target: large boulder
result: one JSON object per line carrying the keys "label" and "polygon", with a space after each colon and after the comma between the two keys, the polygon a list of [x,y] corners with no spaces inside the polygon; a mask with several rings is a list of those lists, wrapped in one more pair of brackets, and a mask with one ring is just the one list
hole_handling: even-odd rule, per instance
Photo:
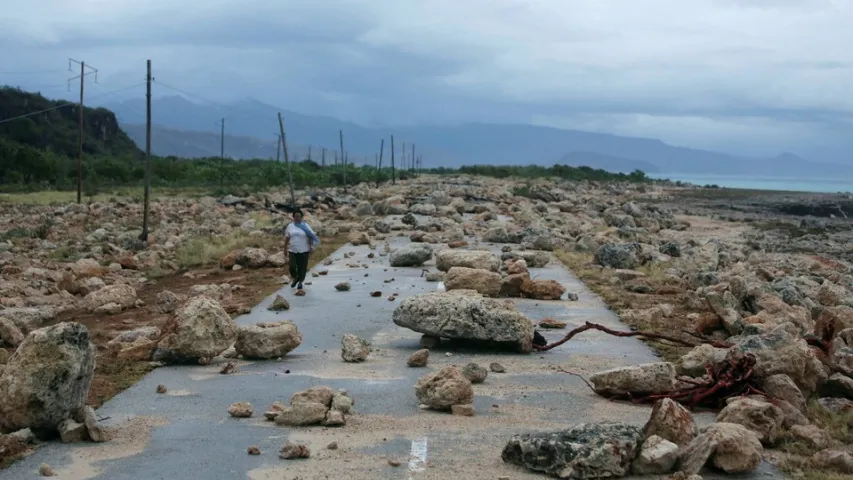
{"label": "large boulder", "polygon": [[639,256],[640,250],[639,246],[634,244],[620,244],[606,243],[599,248],[595,254],[594,259],[595,263],[605,267],[617,269],[633,269],[639,266],[641,263]]}
{"label": "large boulder", "polygon": [[446,272],[455,267],[462,267],[478,269],[483,269],[498,272],[500,267],[500,261],[491,253],[487,251],[471,250],[457,250],[449,249],[436,253],[436,265],[439,270]]}
{"label": "large boulder", "polygon": [[237,264],[244,267],[256,269],[264,267],[266,265],[269,255],[267,251],[261,248],[247,247],[238,253],[235,260]]}
{"label": "large boulder", "polygon": [[13,307],[0,310],[0,315],[10,321],[25,334],[42,327],[44,323],[49,321],[55,318],[56,312],[51,308],[19,307]]}
{"label": "large boulder", "polygon": [[625,395],[632,394],[637,395],[665,393],[674,390],[676,385],[676,371],[674,365],[668,362],[658,362],[615,368],[593,374],[590,379],[597,393],[604,395]]}
{"label": "large boulder", "polygon": [[748,397],[734,399],[717,415],[717,422],[738,424],[743,426],[757,434],[760,441],[766,445],[774,445],[782,429],[784,418],[784,412],[777,406],[769,402]]}
{"label": "large boulder", "polygon": [[727,473],[745,473],[757,469],[762,460],[763,446],[755,433],[740,425],[728,423],[715,423],[710,425],[686,447],[682,451],[679,462],[679,470],[687,475],[697,474],[706,464],[710,459],[713,466]]}
{"label": "large boulder", "polygon": [[410,246],[394,250],[390,256],[390,265],[393,267],[410,267],[421,266],[432,258],[432,250],[426,246]]}
{"label": "large boulder", "polygon": [[191,299],[179,309],[164,329],[167,334],[159,343],[154,353],[154,361],[183,362],[202,360],[209,360],[228,349],[237,338],[237,329],[232,319],[219,303],[205,296],[199,296]]}
{"label": "large boulder", "polygon": [[99,308],[109,304],[117,304],[123,309],[134,308],[137,300],[137,292],[132,286],[124,284],[109,285],[97,291],[90,292],[83,300],[85,307],[89,312],[93,312]]}
{"label": "large boulder", "polygon": [[682,447],[688,445],[699,432],[691,413],[683,406],[672,399],[664,398],[655,402],[649,419],[643,429],[645,438],[656,436],[674,443]]}
{"label": "large boulder", "polygon": [[799,334],[797,327],[790,323],[786,323],[775,328],[769,332],[759,335],[751,335],[738,338],[735,346],[729,349],[728,357],[745,353],[750,353],[754,355],[757,361],[754,372],[760,377],[766,378],[772,375],[781,374],[788,375],[800,389],[806,398],[810,396],[827,380],[828,376],[824,366],[804,339]]}
{"label": "large boulder", "polygon": [[270,359],[282,357],[299,346],[303,339],[295,324],[289,321],[274,323],[261,323],[249,326],[240,326],[237,331],[237,338],[234,346],[237,354],[252,359]]}
{"label": "large boulder", "polygon": [[520,352],[527,353],[532,351],[533,325],[511,302],[477,296],[458,295],[436,292],[406,298],[394,311],[393,320],[395,324],[430,336],[508,345]]}
{"label": "large boulder", "polygon": [[501,456],[504,462],[515,464],[558,478],[581,479],[608,478],[626,476],[629,472],[632,461],[636,458],[643,440],[642,432],[635,426],[619,423],[603,423],[601,424],[581,424],[563,431],[552,433],[533,433],[514,435],[505,447]]}
{"label": "large boulder", "polygon": [[53,326],[35,330],[28,335],[9,360],[0,377],[0,431],[12,431],[27,428],[48,433],[56,431],[60,423],[72,417],[85,404],[94,374],[96,349],[91,342],[87,328],[79,323],[65,322]]}
{"label": "large boulder", "polygon": [[566,288],[559,282],[555,280],[538,280],[526,279],[521,286],[521,292],[523,296],[534,299],[543,300],[559,300],[566,291]]}
{"label": "large boulder", "polygon": [[436,410],[447,410],[456,405],[472,404],[474,396],[474,391],[471,383],[457,367],[449,366],[443,368],[437,372],[428,374],[419,379],[415,387],[415,393],[420,403]]}
{"label": "large boulder", "polygon": [[501,289],[501,278],[500,274],[487,270],[462,267],[452,267],[446,274],[444,282],[446,290],[471,289],[489,297],[498,297]]}

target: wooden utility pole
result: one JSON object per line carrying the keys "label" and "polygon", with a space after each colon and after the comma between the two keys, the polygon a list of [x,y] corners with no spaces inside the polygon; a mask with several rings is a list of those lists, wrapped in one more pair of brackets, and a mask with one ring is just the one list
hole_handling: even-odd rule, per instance
{"label": "wooden utility pole", "polygon": [[347,177],[346,173],[347,167],[347,161],[344,152],[343,134],[341,129],[339,131],[340,146],[341,152],[341,157],[343,164],[343,176],[344,190],[344,194],[347,194]]}
{"label": "wooden utility pole", "polygon": [[277,151],[276,162],[279,162],[281,158],[281,147],[282,143],[281,139],[281,135],[280,133],[276,135],[278,140],[277,143]]}
{"label": "wooden utility pole", "polygon": [[295,196],[293,186],[293,179],[292,175],[291,166],[289,160],[288,152],[286,144],[286,138],[281,114],[279,111],[278,116],[280,131],[281,143],[287,168],[289,180],[289,185],[291,197],[291,207],[296,208],[295,200]]}
{"label": "wooden utility pole", "polygon": [[[82,183],[83,169],[82,165],[84,136],[84,108],[83,104],[84,98],[84,88],[87,65],[83,61],[79,62],[69,58],[69,71],[71,71],[71,63],[78,63],[80,66],[80,97],[78,106],[79,112],[79,145],[77,167],[77,204],[81,203],[82,199]],[[88,66],[94,72],[97,83],[97,69]],[[70,81],[79,77],[74,77],[69,79],[69,90],[70,88]]]}
{"label": "wooden utility pole", "polygon": [[379,157],[378,163],[377,174],[377,188],[378,188],[381,180],[382,158],[383,158],[384,146],[384,137],[381,141]]}
{"label": "wooden utility pole", "polygon": [[402,143],[401,154],[401,172],[405,172],[407,170],[406,157],[406,146],[405,142]]}
{"label": "wooden utility pole", "polygon": [[321,162],[321,168],[325,168],[325,155],[326,151],[325,147],[322,147]]}
{"label": "wooden utility pole", "polygon": [[392,184],[396,184],[395,177],[395,157],[394,138],[392,134],[391,137],[391,166],[392,180]]}
{"label": "wooden utility pole", "polygon": [[221,127],[220,144],[220,170],[219,174],[220,178],[220,189],[224,189],[224,138],[225,118],[222,118],[219,122]]}
{"label": "wooden utility pole", "polygon": [[415,148],[415,144],[412,144],[411,162],[412,162],[413,169],[417,170],[416,169],[416,163]]}
{"label": "wooden utility pole", "polygon": [[144,207],[142,232],[139,239],[147,242],[149,231],[150,196],[151,154],[151,94],[152,72],[151,60],[148,58],[147,63],[146,90],[146,165],[145,176],[144,199]]}
{"label": "wooden utility pole", "polygon": [[311,155],[312,147],[310,144],[309,146],[307,160],[309,161],[313,160],[312,159]]}

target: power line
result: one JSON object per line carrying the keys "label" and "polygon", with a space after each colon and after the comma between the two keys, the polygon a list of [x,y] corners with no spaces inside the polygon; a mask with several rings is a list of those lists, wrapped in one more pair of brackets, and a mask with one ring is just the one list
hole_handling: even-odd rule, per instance
{"label": "power line", "polygon": [[62,73],[66,70],[49,69],[51,70],[29,71],[0,71],[0,75],[31,75],[53,73]]}

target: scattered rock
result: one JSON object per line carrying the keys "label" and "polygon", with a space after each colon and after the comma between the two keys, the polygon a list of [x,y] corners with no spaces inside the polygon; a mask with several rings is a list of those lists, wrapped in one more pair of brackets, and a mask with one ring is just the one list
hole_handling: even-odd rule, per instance
{"label": "scattered rock", "polygon": [[498,297],[501,289],[501,276],[497,273],[482,269],[477,269],[462,267],[452,267],[447,273],[444,280],[446,290],[452,290],[467,289],[474,290],[488,297]]}
{"label": "scattered rock", "polygon": [[50,465],[46,464],[47,463],[42,463],[39,468],[39,474],[42,476],[48,477],[52,476],[56,476],[56,474]]}
{"label": "scattered rock", "polygon": [[268,308],[268,310],[273,311],[284,311],[290,309],[290,304],[285,298],[280,295],[277,295],[272,303]]}
{"label": "scattered rock", "polygon": [[474,393],[471,383],[457,367],[448,366],[435,373],[431,373],[419,379],[415,387],[415,393],[420,403],[436,410],[448,410],[454,405],[472,404]]}
{"label": "scattered rock", "polygon": [[235,402],[229,407],[228,412],[232,417],[239,418],[250,418],[253,414],[253,408],[249,402]]}
{"label": "scattered rock", "polygon": [[566,327],[567,323],[551,318],[545,318],[539,322],[538,326],[542,328],[553,329],[562,329]]}
{"label": "scattered rock", "polygon": [[678,459],[679,446],[656,435],[652,435],[644,440],[638,457],[633,461],[632,468],[633,473],[639,475],[647,475],[651,474],[658,475],[669,473],[673,468]]}
{"label": "scattered rock", "polygon": [[475,416],[474,404],[466,404],[464,405],[451,405],[451,414],[459,416]]}
{"label": "scattered rock", "polygon": [[784,418],[784,413],[780,408],[768,402],[747,397],[732,399],[717,417],[717,422],[737,424],[745,427],[755,433],[763,444],[773,445],[781,431]]}
{"label": "scattered rock", "polygon": [[237,338],[238,332],[233,320],[218,302],[204,296],[192,298],[176,312],[175,317],[171,319],[164,328],[165,336],[158,344],[153,356],[153,360],[175,363],[189,362],[213,358],[222,353],[232,345]]}
{"label": "scattered rock", "polygon": [[424,367],[427,365],[429,356],[429,349],[425,348],[417,351],[411,355],[407,361],[407,365],[410,367]]}
{"label": "scattered rock", "polygon": [[253,455],[258,456],[256,455],[261,455],[261,452],[258,446],[251,446],[247,448],[247,452],[249,455]]}
{"label": "scattered rock", "polygon": [[310,457],[310,451],[308,447],[302,444],[294,443],[290,441],[287,441],[282,448],[280,452],[280,458],[288,460],[293,459],[302,459]]}
{"label": "scattered rock", "polygon": [[594,386],[597,393],[604,395],[625,395],[629,394],[640,395],[662,393],[674,390],[676,383],[676,372],[673,364],[665,362],[643,364],[625,367],[619,367],[594,374],[589,378]]}
{"label": "scattered rock", "polygon": [[698,433],[698,430],[691,413],[683,406],[672,399],[666,398],[655,401],[650,418],[643,429],[644,437],[649,438],[653,436],[657,436],[672,442],[681,447],[688,445]]}
{"label": "scattered rock", "polygon": [[348,291],[351,289],[351,285],[347,282],[342,282],[335,285],[335,289],[339,291]]}
{"label": "scattered rock", "polygon": [[495,362],[491,363],[490,362],[489,368],[492,372],[497,373],[505,373],[506,371],[505,367],[499,363]]}
{"label": "scattered rock", "polygon": [[433,255],[432,250],[426,246],[409,246],[393,251],[390,256],[390,265],[393,267],[415,267],[420,266],[431,259]]}
{"label": "scattered rock", "polygon": [[500,261],[488,251],[464,250],[455,250],[451,249],[442,251],[436,254],[436,266],[440,271],[447,272],[454,267],[462,267],[474,269],[480,269],[498,272],[500,267]]}
{"label": "scattered rock", "polygon": [[476,363],[468,363],[462,370],[462,374],[473,384],[483,383],[486,379],[488,374],[488,370],[481,366]]}
{"label": "scattered rock", "polygon": [[164,386],[166,385],[159,384],[156,389],[156,392],[159,394],[163,394],[167,393],[167,388]]}
{"label": "scattered rock", "polygon": [[353,363],[358,362],[362,362],[366,360],[370,352],[370,343],[366,340],[351,334],[346,334],[342,337],[341,344],[342,349],[341,354],[344,361]]}

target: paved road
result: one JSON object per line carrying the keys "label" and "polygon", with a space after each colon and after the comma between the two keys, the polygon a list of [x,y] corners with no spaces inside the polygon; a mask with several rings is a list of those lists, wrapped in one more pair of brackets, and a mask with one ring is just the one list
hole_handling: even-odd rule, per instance
{"label": "paved road", "polygon": [[[428,368],[409,369],[404,362],[418,347],[419,334],[392,324],[392,311],[403,297],[436,290],[438,284],[425,282],[420,268],[389,268],[387,257],[367,258],[370,248],[347,246],[335,253],[327,275],[313,278],[306,297],[295,297],[287,286],[281,290],[293,307],[287,312],[276,314],[266,310],[274,295],[237,320],[240,325],[285,318],[292,319],[303,333],[304,343],[281,361],[239,362],[239,373],[219,375],[222,358],[209,366],[159,368],[99,409],[105,425],[114,429],[114,441],[99,445],[50,444],[0,474],[1,479],[37,478],[37,468],[43,461],[53,466],[60,478],[149,479],[447,479],[545,478],[501,462],[500,451],[512,433],[536,430],[553,430],[584,422],[625,421],[643,425],[650,408],[608,402],[591,393],[579,379],[553,370],[554,364],[585,374],[616,366],[657,361],[651,350],[638,340],[589,332],[552,352],[526,355],[471,350],[445,345],[432,352]],[[461,366],[471,361],[486,365],[498,361],[507,368],[505,374],[490,373],[485,383],[475,386],[477,415],[471,418],[420,410],[412,387],[420,376],[449,364]],[[287,403],[294,392],[316,385],[347,389],[356,401],[356,410],[344,428],[280,428],[263,421],[262,412],[276,399]],[[569,328],[590,319],[617,328],[626,328],[607,308],[563,268],[555,263],[533,272],[536,277],[557,279],[581,295],[578,302],[517,300],[518,307],[534,321],[549,316],[570,322]],[[340,336],[349,332],[370,340],[376,349],[364,364],[347,364],[340,359]],[[313,454],[310,460],[280,461],[278,451],[287,438],[308,444]],[[253,419],[232,419],[226,411],[234,401],[250,401],[257,411]],[[342,281],[352,282],[351,292],[336,292],[333,286]],[[245,453],[248,446],[257,444],[264,454],[252,457]],[[169,387],[166,396],[154,393],[158,383]],[[561,332],[545,332],[549,341],[561,338]],[[752,478],[776,476],[764,468]],[[375,289],[384,292],[380,299],[368,296]],[[393,303],[385,298],[396,291],[400,298]],[[392,246],[405,245],[406,239],[394,238]],[[336,451],[325,448],[331,442],[339,443]],[[350,263],[361,263],[368,268],[350,268]],[[701,423],[714,417],[700,416]]]}

